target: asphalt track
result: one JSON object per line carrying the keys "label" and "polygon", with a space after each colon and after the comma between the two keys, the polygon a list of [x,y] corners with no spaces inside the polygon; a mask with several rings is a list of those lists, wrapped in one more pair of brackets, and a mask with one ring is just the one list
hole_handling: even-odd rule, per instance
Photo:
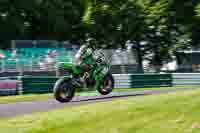
{"label": "asphalt track", "polygon": [[0,104],[0,119],[2,118],[6,118],[11,117],[20,116],[36,112],[45,112],[50,110],[66,108],[67,107],[69,108],[74,106],[78,106],[86,104],[90,104],[100,102],[110,101],[113,100],[123,98],[138,96],[152,95],[161,94],[172,92],[186,90],[190,90],[195,88],[178,88],[180,89],[170,90],[152,90],[128,92],[114,92],[108,95],[104,96],[80,96],[74,97],[74,98],[71,102],[67,103],[60,103],[55,100],[56,99],[51,99],[44,101],[27,102],[23,102],[7,104]]}

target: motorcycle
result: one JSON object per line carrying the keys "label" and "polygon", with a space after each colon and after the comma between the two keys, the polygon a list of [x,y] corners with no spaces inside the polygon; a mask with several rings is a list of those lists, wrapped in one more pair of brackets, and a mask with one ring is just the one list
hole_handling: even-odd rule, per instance
{"label": "motorcycle", "polygon": [[111,93],[114,87],[114,80],[113,76],[110,71],[110,65],[106,59],[104,54],[101,52],[96,50],[97,55],[95,58],[91,55],[87,55],[82,57],[83,58],[81,59],[88,63],[84,66],[77,66],[73,63],[71,62],[67,62],[61,63],[58,67],[58,72],[60,68],[64,69],[67,75],[65,76],[61,76],[57,81],[54,86],[54,96],[56,100],[62,103],[66,102],[70,102],[73,98],[77,89],[86,88],[95,88],[100,94],[105,95]]}

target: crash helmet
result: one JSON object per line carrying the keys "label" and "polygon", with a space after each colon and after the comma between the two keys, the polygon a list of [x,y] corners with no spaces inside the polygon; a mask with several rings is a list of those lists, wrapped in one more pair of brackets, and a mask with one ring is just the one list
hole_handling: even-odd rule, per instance
{"label": "crash helmet", "polygon": [[86,45],[94,50],[96,49],[96,40],[94,38],[90,37],[88,39],[87,37],[86,44]]}

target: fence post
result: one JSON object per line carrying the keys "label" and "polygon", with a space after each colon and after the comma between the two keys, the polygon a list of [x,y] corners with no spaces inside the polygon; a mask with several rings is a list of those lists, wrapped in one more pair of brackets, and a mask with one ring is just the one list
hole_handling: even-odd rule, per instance
{"label": "fence post", "polygon": [[31,71],[32,73],[33,69],[33,58],[31,56],[30,62],[29,66],[30,64],[29,68],[30,66],[29,71]]}
{"label": "fence post", "polygon": [[22,76],[18,76],[17,78],[18,82],[17,87],[17,91],[18,95],[23,95],[23,83],[22,79],[23,81]]}
{"label": "fence post", "polygon": [[5,60],[3,60],[5,59],[1,60],[1,72],[5,72]]}

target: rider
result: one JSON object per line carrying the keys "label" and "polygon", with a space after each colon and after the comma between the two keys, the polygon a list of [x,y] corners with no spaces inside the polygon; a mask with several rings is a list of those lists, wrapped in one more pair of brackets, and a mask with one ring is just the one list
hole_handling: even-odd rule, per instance
{"label": "rider", "polygon": [[[82,68],[84,72],[88,72],[87,75],[88,76],[94,75],[92,76],[94,77],[96,82],[96,87],[94,88],[98,88],[100,86],[102,79],[105,75],[102,71],[103,67],[95,67],[96,68],[95,71],[94,68],[94,63],[96,59],[96,62],[98,58],[98,54],[97,56],[95,52],[96,51],[95,44],[95,40],[93,38],[89,38],[86,42],[86,44],[81,46],[79,50],[75,56],[75,65],[77,65],[77,66]],[[90,70],[93,70],[93,72]]]}
{"label": "rider", "polygon": [[[94,59],[95,43],[93,38],[89,38],[86,42],[86,44],[81,46],[78,52],[76,53],[74,61],[75,61],[75,65],[79,66],[85,70],[85,71],[89,71],[89,68],[90,70],[92,64],[92,60],[88,60],[90,59]],[[87,58],[85,57],[90,57],[88,56],[92,56],[92,58]]]}
{"label": "rider", "polygon": [[[90,71],[93,65],[95,58],[94,59],[95,47],[95,40],[93,38],[89,38],[84,45],[82,45],[76,54],[74,59],[73,62],[74,63],[76,67],[80,67],[83,71],[84,72],[92,72]],[[58,76],[63,75],[61,74],[65,71],[62,64],[61,66],[60,63],[57,67],[57,74]]]}

